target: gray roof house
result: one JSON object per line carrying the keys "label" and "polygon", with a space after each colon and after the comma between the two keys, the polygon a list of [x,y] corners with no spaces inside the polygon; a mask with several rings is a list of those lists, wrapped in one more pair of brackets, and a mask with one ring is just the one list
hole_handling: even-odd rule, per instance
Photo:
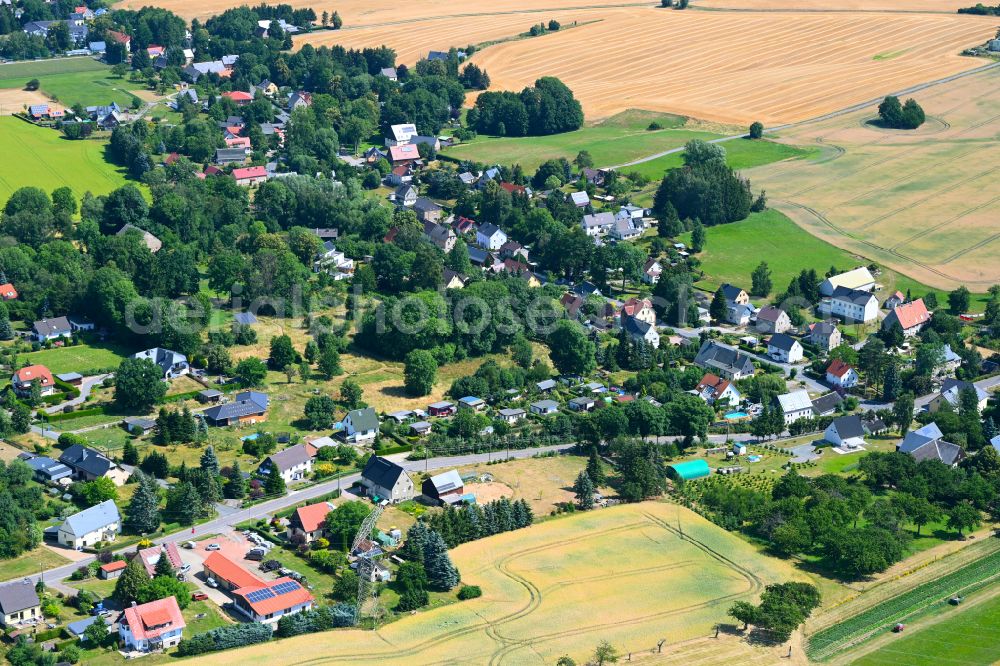
{"label": "gray roof house", "polygon": [[33,326],[33,330],[36,340],[40,342],[61,337],[71,337],[73,329],[67,317],[63,316],[49,319],[44,319],[34,322]]}
{"label": "gray roof house", "polygon": [[107,500],[101,503],[69,516],[58,530],[58,542],[65,546],[78,549],[87,546],[91,546],[100,541],[110,541],[116,538],[121,529],[121,519],[117,506],[113,500]]}
{"label": "gray roof house", "polygon": [[109,475],[114,479],[116,472],[123,476],[121,468],[115,463],[97,451],[79,444],[73,444],[64,450],[59,458],[59,462],[74,470],[74,477],[81,480],[91,480]]}
{"label": "gray roof house", "polygon": [[529,407],[531,413],[541,415],[549,415],[558,413],[559,403],[553,400],[541,400],[531,404]]}
{"label": "gray roof house", "polygon": [[415,494],[412,480],[401,466],[384,458],[373,455],[368,461],[361,475],[361,482],[371,497],[376,496],[393,504],[412,499]]}
{"label": "gray roof house", "polygon": [[190,368],[186,356],[174,351],[162,348],[154,348],[133,354],[131,358],[151,360],[159,367],[163,374],[163,379],[167,380],[189,374]]}
{"label": "gray roof house", "polygon": [[276,468],[286,483],[302,480],[311,472],[313,463],[313,455],[316,449],[305,444],[297,444],[267,456],[258,468],[258,474],[263,477],[270,474],[272,468]]}
{"label": "gray roof house", "polygon": [[30,579],[26,579],[0,587],[0,624],[7,626],[18,624],[22,621],[41,617],[40,606],[40,600]]}
{"label": "gray roof house", "polygon": [[348,440],[353,443],[357,443],[366,442],[374,440],[378,433],[379,427],[379,419],[373,407],[365,407],[367,408],[351,410],[343,420]]}
{"label": "gray roof house", "polygon": [[211,407],[203,412],[207,420],[212,424],[222,426],[243,423],[255,423],[262,420],[270,402],[265,392],[247,391],[236,394],[232,402]]}
{"label": "gray roof house", "polygon": [[30,467],[31,467],[37,480],[41,482],[56,482],[64,478],[70,478],[72,475],[72,470],[66,465],[62,463],[45,456],[35,456],[24,461]]}
{"label": "gray roof house", "polygon": [[754,364],[749,356],[733,348],[711,340],[705,340],[694,361],[698,366],[711,371],[723,378],[732,380],[739,379],[753,375],[754,371]]}
{"label": "gray roof house", "polygon": [[859,415],[849,415],[834,419],[824,432],[824,439],[837,446],[844,449],[855,449],[862,448],[865,443],[864,437],[868,433]]}
{"label": "gray roof house", "polygon": [[908,432],[901,443],[897,446],[897,451],[911,455],[916,461],[929,460],[938,460],[949,466],[953,466],[966,457],[966,453],[961,446],[943,440],[943,434],[937,425],[932,422],[916,430]]}
{"label": "gray roof house", "polygon": [[240,164],[246,162],[247,156],[247,151],[243,148],[221,148],[216,150],[214,162],[219,165]]}

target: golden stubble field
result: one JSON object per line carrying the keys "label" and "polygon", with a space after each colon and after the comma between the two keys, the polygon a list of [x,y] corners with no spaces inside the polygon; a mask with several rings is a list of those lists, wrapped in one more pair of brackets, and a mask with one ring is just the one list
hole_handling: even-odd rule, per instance
{"label": "golden stubble field", "polygon": [[[697,645],[709,663],[734,644],[709,638],[715,623],[726,620],[725,612],[734,600],[755,598],[765,584],[802,578],[788,563],[760,555],[752,546],[686,510],[665,503],[644,503],[605,509],[539,524],[530,528],[459,546],[451,553],[465,583],[482,586],[483,597],[407,617],[373,632],[353,630],[325,632],[207,656],[199,660],[203,663],[370,664],[551,664],[566,653],[582,664],[600,640],[607,640],[623,652],[648,652],[662,638],[670,645]],[[760,655],[774,664],[781,647]],[[752,655],[752,649],[742,645],[739,650]],[[683,538],[676,529],[680,520]]]}
{"label": "golden stubble field", "polygon": [[963,48],[984,42],[996,32],[997,18],[934,14],[743,12],[678,12],[646,7],[607,9],[602,21],[543,37],[504,43],[485,49],[472,58],[490,74],[493,88],[519,90],[543,75],[559,76],[578,96],[588,118],[606,117],[629,108],[664,111],[725,123],[747,124],[757,119],[769,126],[811,118],[911,86],[983,65],[985,61],[957,55]]}
{"label": "golden stubble field", "polygon": [[992,69],[927,89],[914,95],[930,118],[916,131],[882,130],[867,123],[875,114],[872,109],[782,131],[780,140],[793,144],[824,146],[823,154],[814,161],[763,166],[746,172],[755,184],[767,190],[769,202],[816,236],[884,264],[926,284],[946,290],[965,284],[973,292],[982,292],[1000,280],[1000,189],[996,186],[1000,165],[1000,69]]}

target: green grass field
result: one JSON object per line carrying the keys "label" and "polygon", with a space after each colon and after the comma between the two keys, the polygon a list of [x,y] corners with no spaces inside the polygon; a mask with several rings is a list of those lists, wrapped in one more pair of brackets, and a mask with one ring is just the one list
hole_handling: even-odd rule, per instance
{"label": "green grass field", "polygon": [[[636,159],[648,154],[681,146],[692,138],[714,138],[718,136],[709,132],[683,129],[685,119],[678,116],[634,110],[630,110],[612,117],[596,125],[586,126],[577,131],[548,136],[515,138],[480,136],[471,142],[445,150],[443,154],[458,159],[466,159],[484,163],[519,164],[530,174],[545,160],[562,157],[572,160],[580,150],[589,150],[596,166],[617,164]],[[646,129],[655,120],[663,129],[652,131]]]}
{"label": "green grass field", "polygon": [[17,63],[0,66],[0,88],[23,88],[30,79],[38,79],[43,93],[67,107],[79,103],[85,106],[109,104],[113,101],[128,108],[134,97],[130,91],[143,88],[142,84],[136,84],[110,75],[110,67],[87,57],[59,60],[50,60],[33,63]]}
{"label": "green grass field", "polygon": [[1000,642],[987,638],[995,635],[1000,628],[1000,598],[994,598],[967,609],[948,607],[941,608],[941,613],[951,615],[947,619],[922,628],[907,628],[902,636],[895,637],[885,646],[854,661],[857,666],[907,666],[936,665],[945,662],[970,666],[995,664],[1000,658]]}
{"label": "green grass field", "polygon": [[117,367],[127,352],[108,345],[97,345],[82,344],[78,345],[41,350],[24,354],[22,358],[28,364],[41,364],[46,366],[55,373],[80,372],[97,369]]}
{"label": "green grass field", "polygon": [[[707,239],[704,251],[699,255],[706,278],[697,285],[713,292],[723,282],[749,287],[751,273],[761,261],[766,261],[771,269],[773,285],[772,295],[782,292],[794,276],[804,269],[814,268],[822,277],[832,265],[844,271],[871,262],[866,259],[849,253],[809,234],[776,209],[770,209],[760,213],[751,214],[745,221],[712,227],[707,230]],[[897,289],[906,292],[909,288],[915,296],[927,294],[932,289],[907,277],[884,269],[878,283],[884,285],[883,293],[887,295]],[[948,303],[945,292],[937,291],[939,303]],[[976,300],[973,309],[984,306]]]}
{"label": "green grass field", "polygon": [[49,192],[61,186],[69,186],[79,199],[87,190],[97,194],[106,194],[128,182],[124,170],[105,160],[105,142],[97,140],[70,141],[54,130],[34,126],[14,117],[0,117],[0,153],[4,158],[0,163],[0,206],[4,203],[16,189],[26,186],[37,186]]}
{"label": "green grass field", "polygon": [[37,575],[39,571],[61,566],[67,564],[70,560],[55,553],[44,547],[39,547],[14,559],[0,560],[0,580],[4,581],[31,575]]}
{"label": "green grass field", "polygon": [[[718,144],[726,150],[727,164],[734,169],[741,170],[793,158],[805,158],[819,151],[813,148],[799,148],[764,140],[735,139]],[[665,171],[682,165],[682,153],[678,152],[630,167],[621,168],[622,172],[638,172],[653,180],[661,180]]]}

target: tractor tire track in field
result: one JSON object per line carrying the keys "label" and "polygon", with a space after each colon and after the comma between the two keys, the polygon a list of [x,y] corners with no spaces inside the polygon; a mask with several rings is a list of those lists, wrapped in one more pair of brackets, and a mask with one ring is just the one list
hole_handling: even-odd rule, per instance
{"label": "tractor tire track in field", "polygon": [[751,571],[703,543],[684,534],[664,520],[644,511],[647,520],[652,523],[688,542],[704,552],[724,566],[744,578],[748,585],[748,589],[722,596],[703,602],[669,610],[619,621],[605,622],[595,625],[539,635],[523,639],[508,639],[512,643],[497,650],[490,661],[490,666],[498,666],[508,654],[516,650],[524,648],[530,648],[536,644],[559,638],[583,634],[609,627],[623,627],[686,613],[735,599],[742,598],[749,594],[758,594],[763,588],[763,581]]}
{"label": "tractor tire track in field", "polygon": [[[484,626],[471,626],[449,631],[410,647],[402,648],[382,654],[367,652],[318,657],[296,661],[296,665],[323,663],[338,661],[350,661],[363,658],[381,657],[391,661],[394,656],[412,656],[429,648],[465,635],[483,630]],[[498,570],[507,575],[501,568],[503,563],[521,556],[590,539],[595,537],[643,526],[646,522],[636,522],[618,526],[597,532],[592,532],[554,544],[547,544],[515,552],[502,559],[496,566]],[[494,620],[487,620],[486,628],[495,625],[507,623],[524,616],[529,609],[533,610],[537,606],[531,588],[528,593],[533,595],[525,606],[507,615],[502,616]]]}

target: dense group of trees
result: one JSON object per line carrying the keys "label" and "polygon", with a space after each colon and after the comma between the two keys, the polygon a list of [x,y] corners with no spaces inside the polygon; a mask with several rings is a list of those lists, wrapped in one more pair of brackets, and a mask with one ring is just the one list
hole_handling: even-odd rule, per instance
{"label": "dense group of trees", "polygon": [[23,461],[15,459],[5,464],[0,460],[0,559],[12,558],[32,549],[41,543],[41,530],[36,521],[36,517],[41,516],[44,509],[45,502],[41,486],[32,482],[34,472]]}
{"label": "dense group of trees", "polygon": [[654,196],[653,213],[662,219],[674,217],[699,221],[703,225],[710,226],[742,220],[748,216],[754,204],[749,181],[741,177],[725,163],[725,150],[720,146],[693,139],[684,148],[684,167],[668,170]]}
{"label": "dense group of trees", "polygon": [[768,632],[774,640],[781,642],[787,641],[795,629],[805,621],[820,604],[821,596],[816,587],[808,583],[791,582],[768,585],[762,594],[760,603],[755,606],[749,602],[743,601],[736,602],[727,613],[736,620],[744,623],[744,630],[751,624]]}
{"label": "dense group of trees", "polygon": [[520,94],[508,91],[496,92],[488,91],[480,94],[473,109],[469,112],[467,120],[469,126],[479,132],[503,136],[547,135],[579,129],[583,121],[582,107],[569,88],[555,77],[543,77],[536,81],[534,87],[525,88]]}
{"label": "dense group of trees", "polygon": [[915,129],[925,122],[925,114],[921,106],[912,97],[902,104],[896,96],[886,96],[878,108],[879,120],[882,126],[895,129]]}
{"label": "dense group of trees", "polygon": [[463,543],[485,537],[530,526],[534,519],[532,509],[523,499],[512,502],[506,497],[488,502],[484,505],[472,504],[459,507],[446,506],[442,512],[434,513],[426,523],[428,528],[440,534],[449,548],[453,548]]}

